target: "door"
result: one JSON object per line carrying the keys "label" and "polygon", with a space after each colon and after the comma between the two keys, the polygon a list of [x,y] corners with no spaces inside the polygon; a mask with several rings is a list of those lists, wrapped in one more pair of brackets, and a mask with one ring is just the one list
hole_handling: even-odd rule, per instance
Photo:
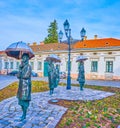
{"label": "door", "polygon": [[44,61],[44,77],[47,77],[48,75],[48,62]]}

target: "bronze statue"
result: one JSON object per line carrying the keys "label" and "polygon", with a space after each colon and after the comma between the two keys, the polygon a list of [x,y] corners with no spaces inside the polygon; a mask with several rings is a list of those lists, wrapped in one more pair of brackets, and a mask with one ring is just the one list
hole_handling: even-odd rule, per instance
{"label": "bronze statue", "polygon": [[29,64],[29,55],[27,54],[23,54],[22,56],[22,60],[20,65],[19,68],[19,72],[17,78],[18,76],[19,81],[19,85],[17,95],[18,100],[18,104],[21,106],[23,113],[21,119],[21,121],[25,119],[26,117],[27,108],[29,107],[29,103],[31,99],[31,66]]}
{"label": "bronze statue", "polygon": [[56,67],[55,72],[56,83],[55,87],[57,87],[59,83],[60,79],[59,70],[59,65],[57,63]]}
{"label": "bronze statue", "polygon": [[80,90],[83,90],[83,87],[85,83],[85,78],[84,65],[84,61],[80,61],[79,64],[80,62],[78,69],[79,71],[77,81],[79,82],[80,86]]}
{"label": "bronze statue", "polygon": [[50,61],[49,59],[48,64],[48,78],[50,91],[50,95],[53,94],[54,89],[55,85],[55,78],[54,80],[55,76],[55,72],[54,65],[51,59]]}

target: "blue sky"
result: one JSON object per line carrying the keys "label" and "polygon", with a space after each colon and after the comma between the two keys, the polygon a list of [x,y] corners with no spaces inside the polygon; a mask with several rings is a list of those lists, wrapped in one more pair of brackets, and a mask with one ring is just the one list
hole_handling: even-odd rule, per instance
{"label": "blue sky", "polygon": [[[58,33],[60,29],[64,32],[63,24],[66,19],[69,21],[71,30],[72,37],[76,39],[80,39],[80,30],[81,30],[83,26],[86,30],[86,34],[88,38],[88,39],[92,39],[96,33],[98,36],[98,38],[102,38],[111,37],[120,39],[120,0],[0,0],[0,50],[3,50],[13,42],[22,41],[29,43],[37,42],[39,44],[47,35],[47,31],[48,27],[52,21],[56,20],[58,24]],[[63,38],[64,39],[66,39],[65,34]]]}

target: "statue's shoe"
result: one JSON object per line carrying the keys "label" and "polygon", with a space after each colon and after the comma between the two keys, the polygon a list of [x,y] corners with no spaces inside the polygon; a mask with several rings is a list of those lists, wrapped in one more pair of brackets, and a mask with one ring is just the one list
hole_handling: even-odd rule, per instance
{"label": "statue's shoe", "polygon": [[26,116],[22,115],[20,118],[20,121],[24,121],[22,120],[26,119]]}
{"label": "statue's shoe", "polygon": [[83,88],[80,88],[81,91],[83,91]]}

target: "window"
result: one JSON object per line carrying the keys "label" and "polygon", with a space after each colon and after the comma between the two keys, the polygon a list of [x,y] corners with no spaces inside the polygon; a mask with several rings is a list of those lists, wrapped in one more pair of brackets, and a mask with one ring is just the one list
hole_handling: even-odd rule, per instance
{"label": "window", "polygon": [[8,62],[5,62],[4,65],[4,69],[8,69]]}
{"label": "window", "polygon": [[98,70],[98,62],[96,61],[92,61],[91,64],[91,72],[97,72]]}
{"label": "window", "polygon": [[33,71],[34,69],[34,62],[30,62],[30,64]]}
{"label": "window", "polygon": [[[68,71],[68,60],[66,63],[66,71]],[[71,71],[71,67],[72,65],[70,60],[70,62],[70,69]]]}
{"label": "window", "polygon": [[13,69],[13,62],[10,62],[10,69]]}
{"label": "window", "polygon": [[113,72],[113,61],[106,61],[106,72]]}
{"label": "window", "polygon": [[16,69],[19,69],[19,62],[16,62]]}
{"label": "window", "polygon": [[38,61],[37,69],[40,70],[42,70],[42,62]]}

